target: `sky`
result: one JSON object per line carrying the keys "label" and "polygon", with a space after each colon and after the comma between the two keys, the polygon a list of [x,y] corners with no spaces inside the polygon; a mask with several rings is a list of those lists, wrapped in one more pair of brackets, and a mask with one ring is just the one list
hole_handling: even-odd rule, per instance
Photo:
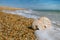
{"label": "sky", "polygon": [[60,0],[0,0],[0,6],[5,6],[16,7],[21,8],[25,8],[38,9],[49,9],[56,10],[60,10]]}

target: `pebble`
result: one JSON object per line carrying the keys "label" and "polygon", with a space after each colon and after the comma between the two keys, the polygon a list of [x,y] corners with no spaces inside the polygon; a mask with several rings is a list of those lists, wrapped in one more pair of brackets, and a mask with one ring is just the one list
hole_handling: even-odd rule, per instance
{"label": "pebble", "polygon": [[34,30],[27,28],[32,25],[33,19],[24,17],[19,15],[12,14],[8,14],[6,13],[0,12],[0,40],[35,40],[35,38],[36,38],[34,34]]}

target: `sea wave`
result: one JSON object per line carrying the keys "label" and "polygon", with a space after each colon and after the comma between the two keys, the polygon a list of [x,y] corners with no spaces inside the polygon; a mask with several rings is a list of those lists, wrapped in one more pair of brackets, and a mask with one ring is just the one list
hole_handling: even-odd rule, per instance
{"label": "sea wave", "polygon": [[7,10],[3,10],[2,12],[14,14],[20,15],[24,16],[28,18],[32,18],[36,19],[40,17],[39,16],[33,15],[32,16],[33,11],[31,10],[17,10],[13,11]]}
{"label": "sea wave", "polygon": [[[30,9],[28,10],[17,10],[13,11],[9,10],[2,10],[2,12],[14,14],[20,15],[24,16],[28,18],[32,18],[36,19],[42,16],[45,16],[51,19],[53,24],[58,25],[60,25],[60,23],[57,22],[56,19],[58,15],[56,14],[52,14],[49,12],[50,13],[44,12],[42,12],[34,11]],[[46,15],[46,13],[47,13],[47,14]]]}

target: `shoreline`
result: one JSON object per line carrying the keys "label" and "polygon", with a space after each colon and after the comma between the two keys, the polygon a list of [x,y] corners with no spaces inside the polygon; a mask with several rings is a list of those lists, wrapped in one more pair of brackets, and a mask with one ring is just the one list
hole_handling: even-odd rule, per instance
{"label": "shoreline", "polygon": [[0,10],[13,10],[11,11],[20,10],[27,10],[24,8],[20,8],[10,7],[4,6],[0,6]]}

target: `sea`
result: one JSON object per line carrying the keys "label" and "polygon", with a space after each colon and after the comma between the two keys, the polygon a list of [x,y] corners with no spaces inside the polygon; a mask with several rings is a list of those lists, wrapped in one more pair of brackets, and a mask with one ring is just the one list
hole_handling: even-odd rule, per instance
{"label": "sea", "polygon": [[45,10],[33,9],[27,9],[25,10],[16,10],[16,11],[4,10],[2,12],[10,13],[13,14],[20,15],[24,16],[28,18],[32,18],[37,19],[41,17],[45,17],[44,16],[49,18],[52,22],[52,24],[53,24],[60,27],[60,10]]}

